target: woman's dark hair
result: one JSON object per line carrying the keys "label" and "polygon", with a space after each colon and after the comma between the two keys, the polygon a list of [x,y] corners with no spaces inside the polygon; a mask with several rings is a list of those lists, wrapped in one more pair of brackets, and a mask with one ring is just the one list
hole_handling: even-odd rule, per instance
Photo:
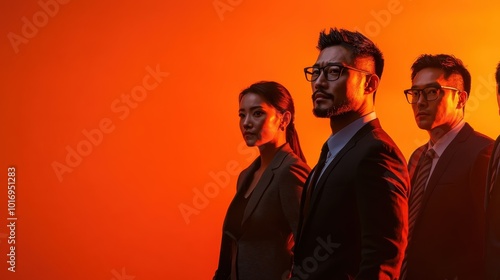
{"label": "woman's dark hair", "polygon": [[239,99],[240,101],[245,94],[252,93],[257,94],[263,98],[266,102],[272,106],[278,111],[282,113],[289,111],[291,115],[291,118],[286,130],[286,140],[295,154],[305,162],[306,160],[300,146],[298,134],[295,128],[294,122],[295,110],[293,100],[288,90],[282,85],[276,82],[270,81],[262,81],[253,84],[242,91],[239,95]]}

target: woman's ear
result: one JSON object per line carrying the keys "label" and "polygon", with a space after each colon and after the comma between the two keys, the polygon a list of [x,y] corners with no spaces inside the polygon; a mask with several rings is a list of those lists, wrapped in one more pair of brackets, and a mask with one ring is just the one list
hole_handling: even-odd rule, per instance
{"label": "woman's ear", "polygon": [[280,123],[280,128],[283,130],[285,130],[288,125],[291,121],[291,113],[289,111],[285,111],[282,116],[281,125]]}

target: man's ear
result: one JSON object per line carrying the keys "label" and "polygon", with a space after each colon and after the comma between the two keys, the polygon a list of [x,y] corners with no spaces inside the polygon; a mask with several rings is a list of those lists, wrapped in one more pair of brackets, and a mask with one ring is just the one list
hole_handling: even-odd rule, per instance
{"label": "man's ear", "polygon": [[377,89],[380,81],[379,77],[377,75],[373,74],[366,78],[365,87],[365,94],[370,94],[374,93]]}
{"label": "man's ear", "polygon": [[467,92],[463,91],[462,91],[458,93],[458,100],[457,109],[462,109],[464,108],[467,101]]}

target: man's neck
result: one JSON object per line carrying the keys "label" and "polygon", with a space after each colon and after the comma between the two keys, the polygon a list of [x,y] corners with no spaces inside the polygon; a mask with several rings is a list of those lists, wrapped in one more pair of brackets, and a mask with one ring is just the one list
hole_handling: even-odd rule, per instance
{"label": "man's neck", "polygon": [[357,112],[351,112],[338,116],[334,116],[330,118],[330,126],[332,131],[332,135],[334,135],[347,126],[371,112],[366,112],[368,113],[361,114]]}
{"label": "man's neck", "polygon": [[447,124],[444,124],[440,126],[434,128],[429,131],[430,141],[432,145],[442,138],[445,135],[449,132],[456,126],[461,123],[462,120],[459,120],[459,121]]}
{"label": "man's neck", "polygon": [[361,117],[360,115],[354,112],[351,112],[337,116],[332,116],[330,119],[330,126],[332,131],[332,135],[335,135],[336,133],[350,124]]}

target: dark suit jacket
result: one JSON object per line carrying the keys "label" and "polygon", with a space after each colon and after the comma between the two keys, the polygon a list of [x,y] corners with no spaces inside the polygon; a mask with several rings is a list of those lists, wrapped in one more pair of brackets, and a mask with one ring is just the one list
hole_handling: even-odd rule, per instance
{"label": "dark suit jacket", "polygon": [[[485,196],[487,232],[486,233],[486,279],[491,280],[500,280],[500,174],[496,173],[496,178],[493,184],[493,187],[490,192],[490,185],[493,168],[497,168],[498,167],[493,165],[494,157],[492,156],[490,160],[488,169],[486,197]],[[500,136],[496,139],[492,155],[495,155],[497,149],[500,149]]]}
{"label": "dark suit jacket", "polygon": [[295,256],[292,279],[323,280],[364,279],[393,279],[398,276],[406,245],[407,225],[407,197],[409,182],[405,159],[396,145],[381,127],[377,118],[363,126],[336,156],[319,179],[314,191],[307,215],[302,208],[299,226],[302,230],[299,234],[294,252]]}
{"label": "dark suit jacket", "polygon": [[[287,279],[286,275],[290,270],[293,258],[292,251],[299,215],[299,205],[302,188],[310,169],[307,165],[294,154],[289,145],[285,144],[277,153],[272,161],[262,175],[249,200],[245,209],[242,223],[243,229],[242,235],[237,241],[225,231],[227,216],[224,225],[219,264],[214,280],[229,279],[231,271],[232,249],[238,253],[236,261],[238,280],[276,280]],[[257,158],[247,169],[243,170],[239,176],[237,184],[237,195],[245,193],[253,177],[254,173],[260,165],[260,158]]]}
{"label": "dark suit jacket", "polygon": [[[484,269],[484,199],[486,172],[488,161],[491,151],[492,139],[474,131],[470,125],[466,123],[440,157],[429,179],[424,195],[419,215],[417,218],[407,250],[407,280],[422,280],[445,279],[474,280],[485,279],[482,273]],[[409,165],[411,177],[418,172],[416,168],[422,154],[426,150],[427,144],[415,150],[411,157]]]}

